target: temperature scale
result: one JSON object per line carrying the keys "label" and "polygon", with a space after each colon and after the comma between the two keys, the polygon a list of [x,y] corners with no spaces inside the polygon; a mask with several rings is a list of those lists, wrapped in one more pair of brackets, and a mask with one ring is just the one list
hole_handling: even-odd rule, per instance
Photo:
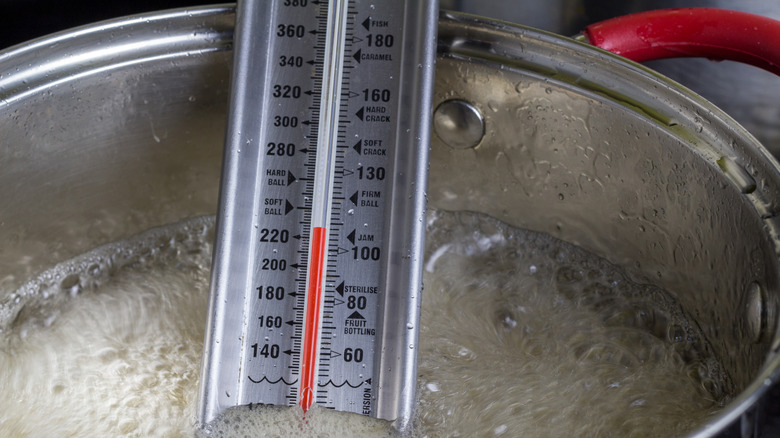
{"label": "temperature scale", "polygon": [[397,429],[406,429],[411,419],[415,392],[417,340],[422,271],[426,183],[437,22],[437,2],[414,0],[251,0],[238,3],[232,93],[220,198],[198,419],[205,424],[229,407],[253,404],[298,405],[307,410],[313,405],[395,421]]}

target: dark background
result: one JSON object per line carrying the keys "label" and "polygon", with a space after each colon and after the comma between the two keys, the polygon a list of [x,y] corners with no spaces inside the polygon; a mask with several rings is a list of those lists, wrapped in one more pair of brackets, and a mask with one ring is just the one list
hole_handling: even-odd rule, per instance
{"label": "dark background", "polygon": [[175,8],[220,3],[219,1],[199,0],[132,0],[126,1],[104,0],[0,0],[0,50],[25,41],[59,31],[103,20],[146,12]]}

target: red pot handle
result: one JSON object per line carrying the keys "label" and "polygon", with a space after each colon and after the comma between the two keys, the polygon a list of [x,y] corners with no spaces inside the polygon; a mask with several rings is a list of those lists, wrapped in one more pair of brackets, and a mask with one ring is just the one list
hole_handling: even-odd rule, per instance
{"label": "red pot handle", "polygon": [[704,57],[714,60],[731,60],[750,64],[780,75],[780,21],[754,14],[715,8],[682,8],[678,9],[664,9],[632,14],[588,25],[582,33],[591,44],[638,62],[675,57]]}

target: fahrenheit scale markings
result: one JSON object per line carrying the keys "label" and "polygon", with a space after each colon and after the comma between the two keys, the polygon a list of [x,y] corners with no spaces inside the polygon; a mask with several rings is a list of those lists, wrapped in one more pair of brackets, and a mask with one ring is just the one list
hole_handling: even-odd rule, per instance
{"label": "fahrenheit scale markings", "polygon": [[405,328],[417,326],[422,255],[422,225],[435,37],[436,5],[426,1],[371,2],[360,0],[275,0],[238,3],[235,66],[212,277],[210,311],[204,355],[199,414],[201,422],[208,422],[227,407],[248,404],[300,405],[305,411],[314,403],[330,408],[395,420],[402,429],[411,416],[414,393],[416,331]]}

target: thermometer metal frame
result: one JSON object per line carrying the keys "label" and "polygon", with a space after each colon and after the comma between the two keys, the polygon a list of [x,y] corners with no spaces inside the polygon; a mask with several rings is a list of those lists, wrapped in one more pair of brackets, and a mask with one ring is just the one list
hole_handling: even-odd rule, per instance
{"label": "thermometer metal frame", "polygon": [[[394,421],[396,429],[405,430],[410,426],[415,400],[417,339],[421,298],[425,208],[438,5],[435,0],[374,1],[350,0],[346,8],[338,103],[332,125],[335,148],[325,241],[324,287],[318,337],[317,388],[312,401],[324,407]],[[317,156],[321,154],[322,110],[336,97],[322,97],[329,34],[327,0],[252,0],[238,3],[230,109],[217,220],[207,331],[204,346],[198,420],[205,425],[229,407],[252,404],[301,405],[302,342],[308,330],[305,317],[312,234],[312,207],[314,203]]]}

